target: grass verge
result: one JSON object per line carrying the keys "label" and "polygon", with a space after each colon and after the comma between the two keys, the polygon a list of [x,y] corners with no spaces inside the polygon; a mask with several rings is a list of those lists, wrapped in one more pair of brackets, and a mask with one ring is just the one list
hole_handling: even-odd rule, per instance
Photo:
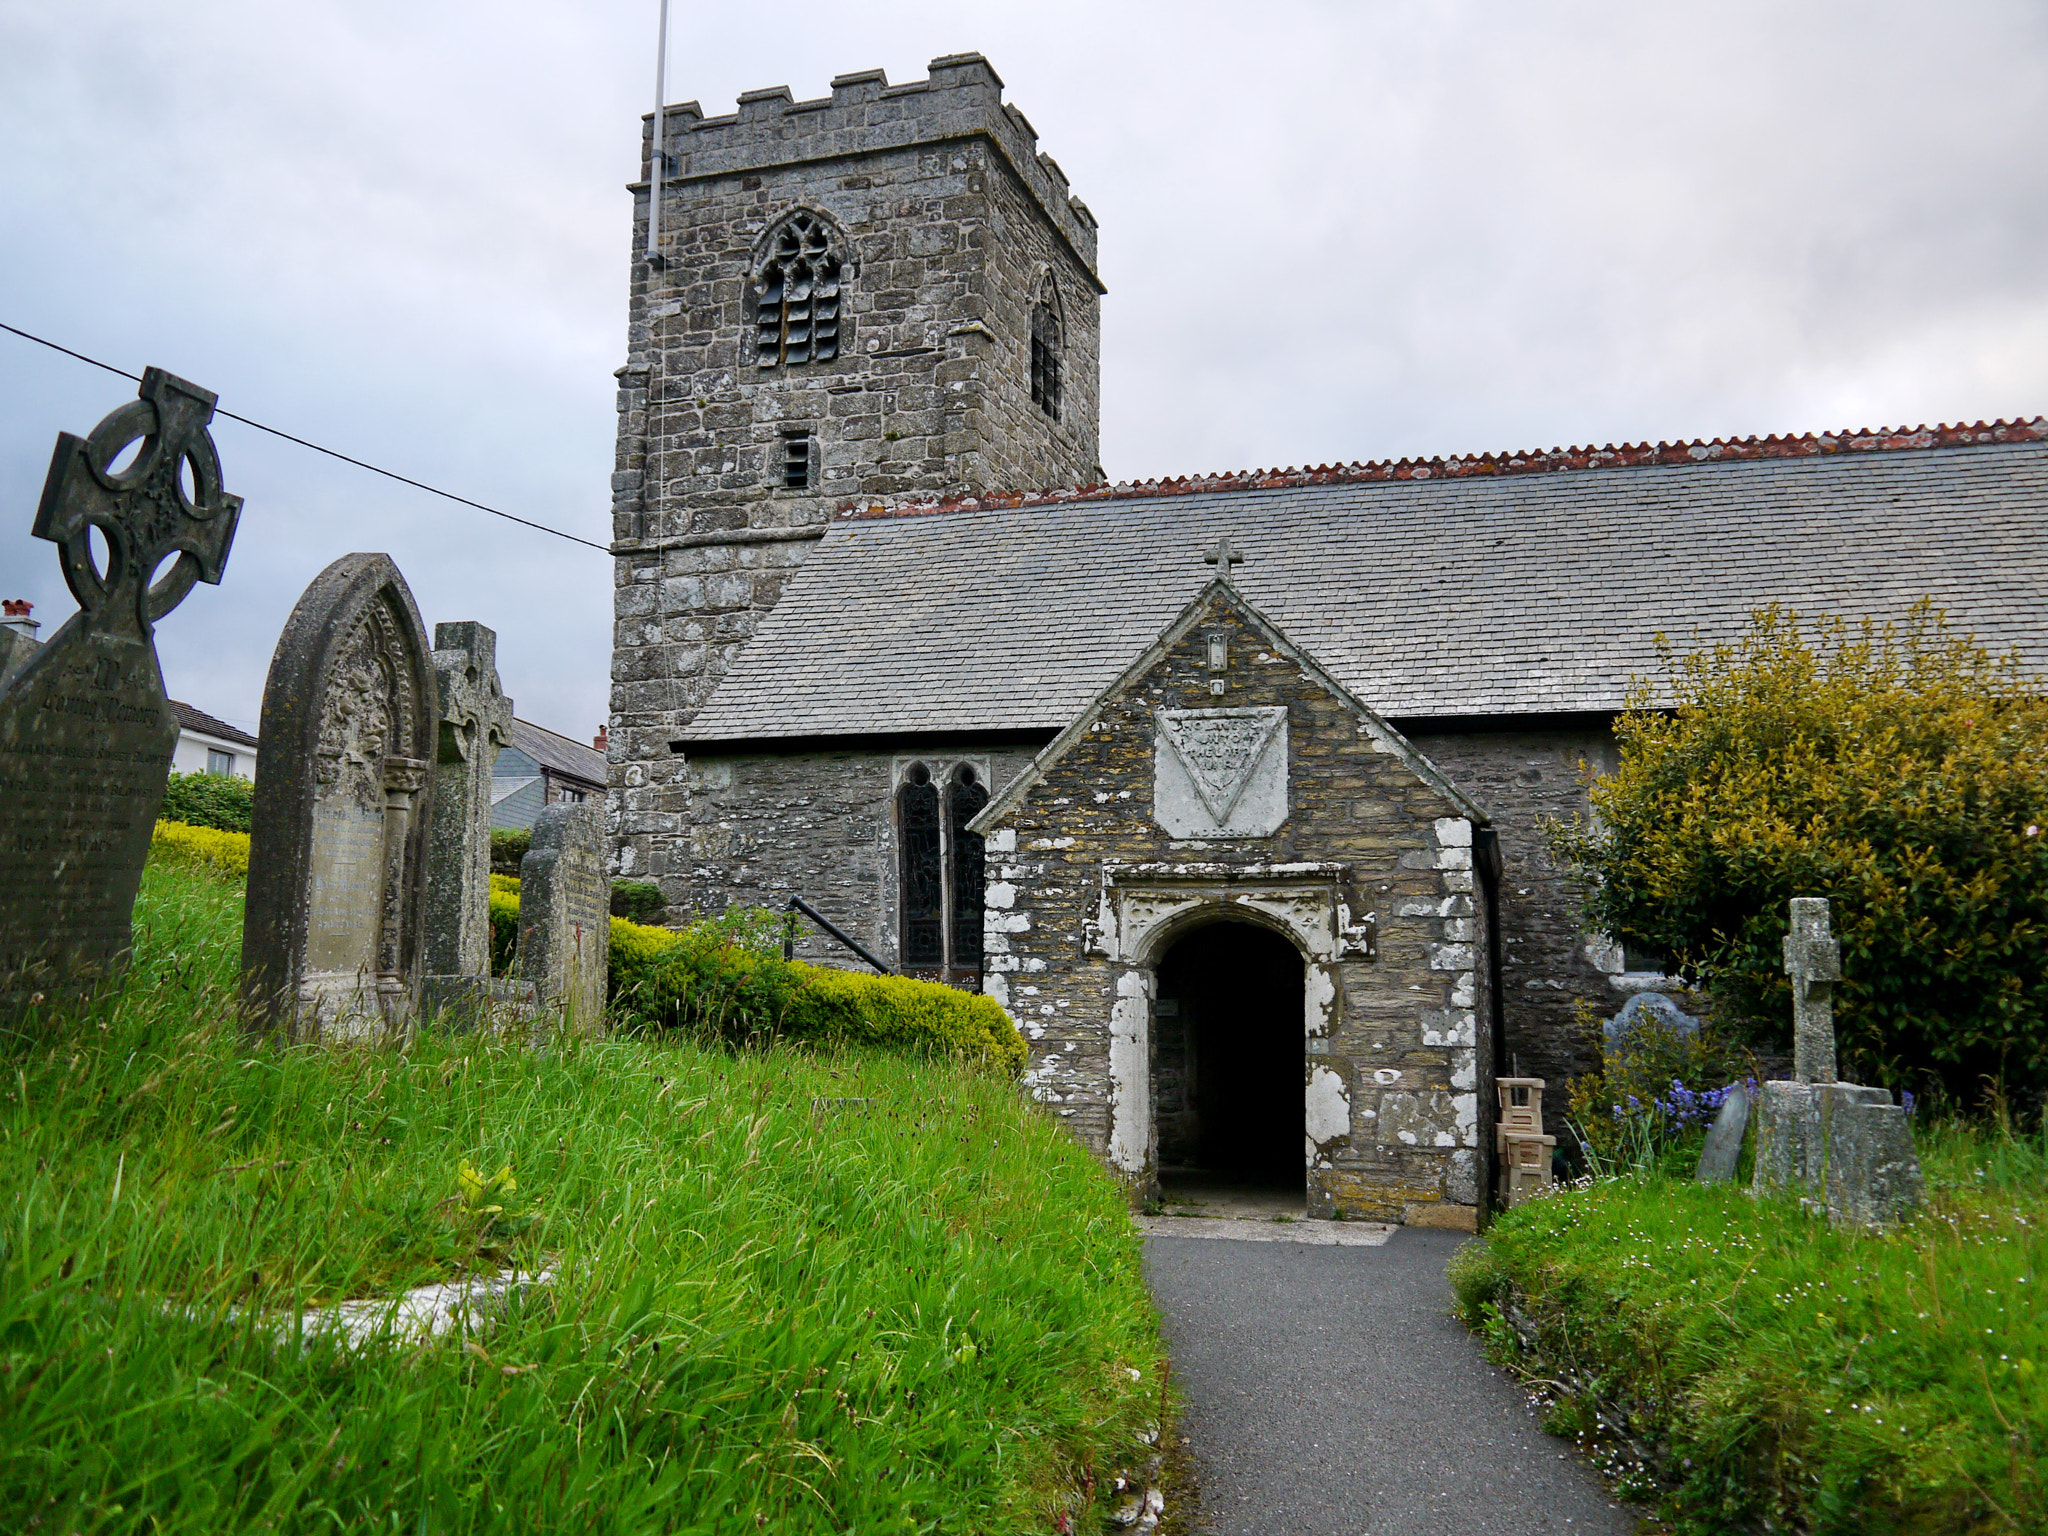
{"label": "grass verge", "polygon": [[[863,1049],[736,1052],[677,1041],[566,1041],[539,1053],[428,1032],[406,1051],[252,1047],[232,1024],[241,884],[200,868],[150,868],[137,911],[138,962],[122,993],[62,1016],[36,1016],[0,1059],[0,1529],[214,1533],[226,1530],[959,1532],[1096,1528],[1115,1472],[1149,1460],[1163,1407],[1162,1348],[1120,1194],[1087,1154],[997,1073]],[[559,1273],[480,1337],[357,1351],[276,1331],[308,1303],[371,1295],[545,1256]],[[479,1197],[462,1168],[514,1174]]]}
{"label": "grass verge", "polygon": [[1931,1201],[1920,1218],[1887,1235],[1833,1229],[1786,1201],[1753,1200],[1744,1190],[1652,1174],[1572,1186],[1510,1212],[1454,1262],[1452,1278],[1466,1322],[1485,1334],[1494,1358],[1519,1372],[1550,1401],[1548,1429],[1577,1437],[1622,1487],[1680,1533],[1755,1531],[1966,1533],[2047,1530],[2048,1311],[2039,1298],[2048,1251],[2048,1148],[2041,1137],[1950,1127],[1922,1130],[1921,1150]]}

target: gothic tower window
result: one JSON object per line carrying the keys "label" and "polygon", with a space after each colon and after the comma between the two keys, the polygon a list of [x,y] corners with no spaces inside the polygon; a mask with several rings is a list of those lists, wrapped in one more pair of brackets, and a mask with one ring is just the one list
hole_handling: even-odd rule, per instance
{"label": "gothic tower window", "polygon": [[979,973],[983,958],[985,855],[983,837],[968,830],[968,824],[989,802],[989,792],[971,765],[960,764],[948,787],[948,827],[950,851],[952,930],[951,962],[954,968]]}
{"label": "gothic tower window", "polygon": [[790,213],[771,229],[757,258],[752,288],[757,364],[761,368],[829,361],[839,354],[842,273],[845,265],[839,234],[825,218],[806,209]]}
{"label": "gothic tower window", "polygon": [[901,963],[906,967],[943,965],[944,961],[944,869],[941,846],[940,795],[926,764],[912,763],[897,794],[899,833],[901,914]]}
{"label": "gothic tower window", "polygon": [[1032,401],[1051,419],[1059,421],[1061,412],[1062,339],[1055,286],[1048,272],[1041,280],[1031,319],[1030,350],[1030,384]]}

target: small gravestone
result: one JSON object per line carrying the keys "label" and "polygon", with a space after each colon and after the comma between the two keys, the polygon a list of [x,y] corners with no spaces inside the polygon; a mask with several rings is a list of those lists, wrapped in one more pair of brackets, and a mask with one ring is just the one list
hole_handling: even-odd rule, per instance
{"label": "small gravestone", "polygon": [[334,562],[307,588],[282,632],[266,682],[252,820],[251,863],[244,922],[242,998],[253,1028],[280,1028],[299,1039],[361,1037],[409,1028],[417,1000],[416,979],[423,942],[424,892],[432,775],[441,712],[426,638],[410,590],[388,555],[355,553]]}
{"label": "small gravestone", "polygon": [[543,808],[535,824],[530,847],[522,861],[518,971],[521,979],[535,984],[545,1005],[561,1010],[572,1029],[593,1030],[601,1023],[605,1006],[610,934],[609,891],[603,874],[603,841],[599,806],[593,802],[558,802]]}
{"label": "small gravestone", "polygon": [[1678,1038],[1690,1037],[1699,1031],[1698,1019],[1684,1013],[1672,999],[1662,993],[1644,992],[1631,997],[1617,1014],[1606,1022],[1603,1029],[1607,1052],[1626,1049],[1632,1036],[1639,1030],[1652,1024],[1661,1025]]}
{"label": "small gravestone", "polygon": [[493,769],[499,750],[509,743],[513,702],[503,694],[495,665],[495,633],[478,622],[437,624],[432,658],[439,712],[438,740],[433,775],[434,808],[428,846],[422,1011],[473,1015],[491,1000],[513,1001],[491,983],[489,942],[490,802]]}
{"label": "small gravestone", "polygon": [[[0,1000],[89,987],[125,967],[132,942],[132,912],[178,734],[154,650],[153,629],[199,581],[218,585],[234,538],[242,500],[225,492],[209,426],[217,396],[153,367],[142,379],[138,398],[105,417],[85,439],[61,433],[31,532],[58,545],[60,567],[81,610],[41,647],[20,643],[25,657],[0,686]],[[103,544],[104,564],[92,544],[95,530]]]}
{"label": "small gravestone", "polygon": [[1728,1087],[1716,1117],[1707,1133],[1696,1173],[1697,1181],[1703,1183],[1724,1183],[1730,1181],[1736,1172],[1750,1116],[1749,1097],[1742,1083]]}
{"label": "small gravestone", "polygon": [[1792,898],[1783,964],[1793,983],[1795,1080],[1765,1082],[1757,1109],[1758,1128],[1753,1186],[1760,1191],[1798,1191],[1833,1222],[1875,1226],[1897,1221],[1920,1205],[1924,1185],[1906,1113],[1886,1089],[1836,1082],[1837,1060],[1833,1026],[1832,985],[1842,977],[1839,943],[1832,936],[1828,901],[1823,898]]}

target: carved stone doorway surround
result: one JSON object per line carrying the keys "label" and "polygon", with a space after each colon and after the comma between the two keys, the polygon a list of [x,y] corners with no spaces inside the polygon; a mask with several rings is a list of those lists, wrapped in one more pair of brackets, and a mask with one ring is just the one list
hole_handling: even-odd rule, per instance
{"label": "carved stone doorway surround", "polygon": [[[1307,1058],[1328,1052],[1342,1006],[1337,964],[1375,958],[1375,915],[1360,909],[1347,865],[1340,863],[1237,865],[1214,863],[1104,865],[1095,917],[1085,924],[1084,949],[1114,967],[1109,1059],[1110,1127],[1108,1156],[1119,1172],[1149,1182],[1156,1176],[1155,1128],[1151,1095],[1152,1006],[1157,992],[1156,967],[1172,943],[1191,929],[1222,919],[1244,922],[1277,931],[1295,945],[1304,959],[1304,1045]],[[1307,1074],[1303,1119],[1311,1145],[1349,1135],[1349,1090],[1339,1074]],[[1305,1171],[1315,1161],[1312,1149],[1305,1155]]]}

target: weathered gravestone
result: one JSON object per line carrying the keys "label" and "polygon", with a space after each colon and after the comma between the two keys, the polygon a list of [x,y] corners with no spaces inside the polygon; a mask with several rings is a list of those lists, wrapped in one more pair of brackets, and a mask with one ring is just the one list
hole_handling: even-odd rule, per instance
{"label": "weathered gravestone", "polygon": [[[105,417],[86,438],[60,434],[32,532],[57,544],[61,569],[81,610],[0,687],[0,1008],[45,990],[75,991],[124,968],[132,942],[132,912],[179,729],[166,701],[152,630],[200,580],[218,585],[233,540],[242,500],[223,490],[218,456],[207,430],[217,396],[153,367],[141,381],[138,398]],[[103,567],[91,544],[95,529],[104,545]]]}
{"label": "weathered gravestone", "polygon": [[601,1023],[605,1004],[610,932],[609,891],[604,877],[601,808],[595,802],[557,803],[544,808],[536,821],[529,850],[522,860],[518,972],[522,979],[536,984],[546,1005],[560,1009],[571,1028],[593,1031]]}
{"label": "weathered gravestone", "polygon": [[431,778],[441,715],[427,642],[412,596],[396,566],[384,554],[352,554],[334,562],[307,588],[281,634],[265,687],[244,927],[242,998],[253,1028],[280,1028],[299,1039],[359,1037],[409,1027],[416,1004],[416,976],[422,947]]}
{"label": "weathered gravestone", "polygon": [[1697,1181],[1703,1183],[1726,1183],[1735,1176],[1750,1116],[1749,1096],[1743,1084],[1729,1086],[1714,1121],[1707,1132],[1696,1174]]}
{"label": "weathered gravestone", "polygon": [[1690,1037],[1698,1032],[1699,1020],[1683,1012],[1671,998],[1661,993],[1643,992],[1631,997],[1614,1017],[1606,1021],[1603,1030],[1607,1051],[1625,1050],[1635,1032],[1653,1024],[1664,1026],[1676,1038]]}
{"label": "weathered gravestone", "polygon": [[511,1004],[531,997],[532,987],[493,984],[490,974],[489,884],[490,864],[489,833],[492,775],[498,752],[509,742],[513,702],[503,695],[495,665],[495,633],[478,622],[437,624],[432,662],[437,688],[439,722],[428,855],[422,1011],[473,1020],[494,1002]]}
{"label": "weathered gravestone", "polygon": [[1785,968],[1793,980],[1795,1080],[1764,1083],[1757,1108],[1757,1141],[1753,1186],[1760,1191],[1800,1190],[1834,1222],[1877,1226],[1900,1219],[1921,1203],[1923,1182],[1905,1109],[1893,1103],[1889,1090],[1838,1082],[1833,1026],[1832,983],[1841,977],[1840,948],[1831,933],[1828,902],[1822,898],[1792,898],[1790,930],[1785,941]]}

